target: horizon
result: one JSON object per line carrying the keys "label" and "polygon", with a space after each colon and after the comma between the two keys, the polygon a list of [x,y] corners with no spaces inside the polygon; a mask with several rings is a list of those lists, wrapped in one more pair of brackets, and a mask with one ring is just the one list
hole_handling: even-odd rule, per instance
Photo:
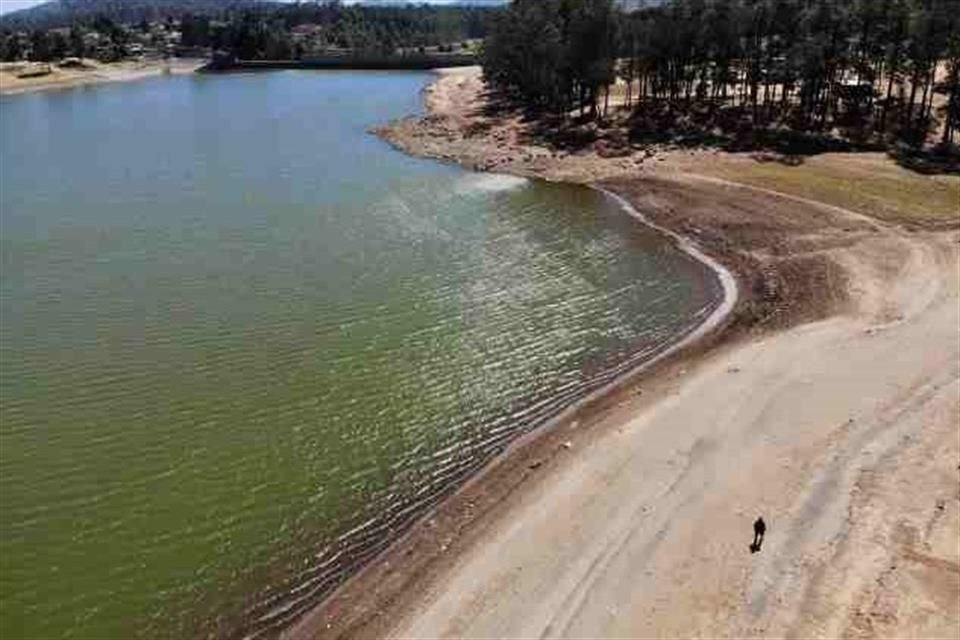
{"label": "horizon", "polygon": [[0,15],[3,15],[17,11],[30,8],[37,5],[41,4],[47,0],[0,0]]}

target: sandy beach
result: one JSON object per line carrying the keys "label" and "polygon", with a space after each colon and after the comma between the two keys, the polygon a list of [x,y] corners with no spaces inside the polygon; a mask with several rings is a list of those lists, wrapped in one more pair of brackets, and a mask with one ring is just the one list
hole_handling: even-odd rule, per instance
{"label": "sandy beach", "polygon": [[101,63],[96,61],[85,59],[82,67],[66,68],[55,65],[49,65],[49,74],[25,77],[19,77],[23,72],[39,66],[37,63],[3,63],[0,67],[0,95],[12,95],[54,89],[60,89],[107,82],[120,82],[133,81],[160,75],[178,75],[194,72],[207,62],[203,60],[183,59],[140,61],[128,61],[113,63]]}
{"label": "sandy beach", "polygon": [[[617,385],[514,446],[286,634],[287,638],[752,637],[955,638],[960,629],[960,177],[912,174],[879,154],[826,154],[788,163],[765,157],[650,146],[610,155],[603,143],[573,153],[539,143],[521,118],[488,115],[479,72],[468,69],[443,72],[424,94],[428,115],[392,123],[378,132],[404,151],[485,170],[594,184],[616,194],[654,223],[686,238],[735,273],[739,294],[730,314],[702,339]],[[762,551],[751,554],[752,522],[761,514],[769,525]]]}

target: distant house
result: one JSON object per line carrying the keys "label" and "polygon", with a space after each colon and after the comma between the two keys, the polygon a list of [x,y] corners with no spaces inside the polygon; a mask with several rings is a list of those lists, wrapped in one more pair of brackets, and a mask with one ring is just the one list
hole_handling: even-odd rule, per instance
{"label": "distant house", "polygon": [[20,49],[24,58],[29,58],[28,52],[32,52],[32,43],[29,32],[20,31],[15,34]]}
{"label": "distant house", "polygon": [[167,30],[164,24],[160,23],[151,23],[150,28],[149,35],[153,42],[159,42],[164,41],[166,36]]}
{"label": "distant house", "polygon": [[148,47],[152,45],[154,41],[151,34],[137,31],[133,33],[131,37],[134,42],[145,47]]}
{"label": "distant house", "polygon": [[84,48],[88,50],[95,50],[100,46],[102,38],[98,32],[93,31],[84,33],[82,37]]}
{"label": "distant house", "polygon": [[873,84],[869,81],[862,78],[857,73],[847,72],[842,75],[836,86],[836,94],[843,102],[846,111],[854,110],[863,105],[873,96],[874,90]]}
{"label": "distant house", "polygon": [[317,36],[323,34],[323,28],[321,25],[313,24],[303,24],[295,26],[291,30],[291,35],[293,39],[304,39]]}
{"label": "distant house", "polygon": [[68,57],[61,60],[58,66],[62,68],[71,69],[83,69],[88,68],[86,64],[80,58],[76,57]]}
{"label": "distant house", "polygon": [[297,49],[301,52],[316,52],[322,50],[325,44],[324,29],[321,25],[313,24],[303,24],[295,26],[291,30],[291,39]]}

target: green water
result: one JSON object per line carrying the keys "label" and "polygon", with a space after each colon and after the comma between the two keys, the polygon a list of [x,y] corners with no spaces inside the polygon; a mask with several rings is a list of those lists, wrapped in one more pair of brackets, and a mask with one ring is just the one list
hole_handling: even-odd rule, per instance
{"label": "green water", "polygon": [[714,306],[716,284],[703,270],[631,220],[604,196],[586,189],[478,174],[402,155],[365,132],[371,125],[417,110],[422,73],[288,73],[172,78],[0,99],[0,638],[105,638],[270,635],[301,613],[463,477],[540,420],[686,331]]}

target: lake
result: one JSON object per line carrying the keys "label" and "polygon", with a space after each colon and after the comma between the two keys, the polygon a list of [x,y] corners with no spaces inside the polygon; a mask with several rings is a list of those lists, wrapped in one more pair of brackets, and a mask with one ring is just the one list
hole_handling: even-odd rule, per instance
{"label": "lake", "polygon": [[405,156],[368,133],[369,127],[417,110],[427,74],[399,72],[280,72],[242,75],[177,77],[0,98],[0,638],[101,638],[271,635],[318,600],[511,440],[687,332],[716,307],[720,286],[706,270],[620,210],[610,198],[587,188],[485,174]]}

